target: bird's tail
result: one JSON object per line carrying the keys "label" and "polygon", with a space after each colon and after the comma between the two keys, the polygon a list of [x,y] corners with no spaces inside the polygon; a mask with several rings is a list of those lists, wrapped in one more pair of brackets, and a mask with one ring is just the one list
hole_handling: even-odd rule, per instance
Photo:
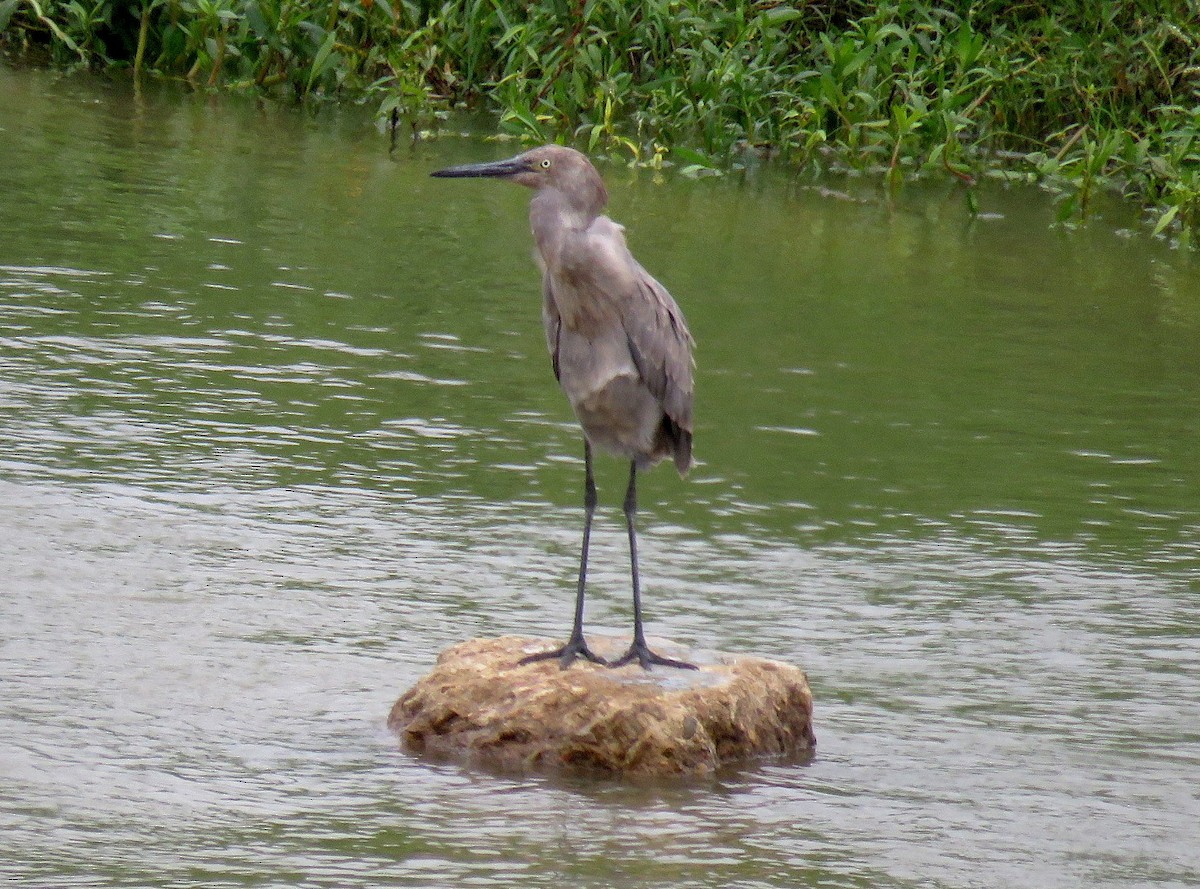
{"label": "bird's tail", "polygon": [[692,445],[693,437],[691,431],[684,429],[669,420],[665,425],[668,427],[667,431],[671,444],[671,450],[674,462],[681,477],[685,476],[693,464],[692,451]]}

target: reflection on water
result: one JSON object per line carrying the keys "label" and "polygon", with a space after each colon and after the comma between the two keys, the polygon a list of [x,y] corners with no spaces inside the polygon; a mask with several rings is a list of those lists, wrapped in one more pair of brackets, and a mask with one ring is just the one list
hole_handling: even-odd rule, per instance
{"label": "reflection on water", "polygon": [[[477,143],[435,145],[390,160],[364,121],[183,96],[128,96],[119,86],[0,70],[0,141],[10,174],[0,185],[9,220],[0,251],[0,669],[0,874],[31,885],[927,886],[1196,884],[1200,735],[1188,703],[1200,699],[1196,625],[1200,379],[1200,296],[1190,258],[1095,227],[1047,232],[1048,207],[1035,192],[984,191],[991,218],[970,222],[955,192],[913,188],[893,205],[840,203],[761,171],[744,182],[654,182],[608,165],[616,214],[642,259],[680,298],[698,339],[698,469],[683,483],[665,468],[646,477],[643,563],[652,628],[696,645],[775,656],[808,668],[817,700],[818,757],[806,768],[777,764],[692,786],[640,787],[495,778],[404,757],[382,726],[389,705],[447,645],[472,635],[515,631],[560,636],[569,617],[581,512],[579,435],[549,374],[520,189],[447,189],[426,171],[481,155]],[[624,628],[630,620],[617,464],[604,462],[588,617],[594,627]]]}

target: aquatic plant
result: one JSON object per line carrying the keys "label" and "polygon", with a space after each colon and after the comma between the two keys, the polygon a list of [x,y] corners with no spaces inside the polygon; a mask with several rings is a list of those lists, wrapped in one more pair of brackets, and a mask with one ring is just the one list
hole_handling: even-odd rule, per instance
{"label": "aquatic plant", "polygon": [[338,97],[373,103],[382,115],[419,133],[456,105],[494,109],[504,130],[532,140],[567,140],[653,166],[674,162],[692,176],[727,169],[754,153],[800,167],[841,167],[872,173],[891,188],[916,175],[953,176],[968,188],[980,174],[1040,181],[1061,194],[1060,219],[1086,218],[1099,191],[1120,190],[1154,208],[1153,230],[1187,240],[1200,222],[1200,154],[1195,137],[1200,115],[1200,37],[1197,0],[1080,0],[1076,3],[912,0],[822,2],[649,0],[634,5],[617,0],[462,0],[126,0],[0,0],[0,43],[11,53],[42,52],[53,64],[131,69],[133,76],[181,77],[202,89],[256,89],[311,100]]}

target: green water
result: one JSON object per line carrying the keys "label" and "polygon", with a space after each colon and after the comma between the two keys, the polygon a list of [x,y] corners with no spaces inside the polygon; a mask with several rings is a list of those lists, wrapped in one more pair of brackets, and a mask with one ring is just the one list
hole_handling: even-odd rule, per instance
{"label": "green water", "polygon": [[[1197,604],[1200,582],[1200,286],[1196,260],[1146,236],[1129,209],[1112,203],[1083,228],[1052,228],[1053,200],[1035,189],[984,184],[975,220],[954,184],[911,186],[889,200],[864,179],[813,184],[770,169],[701,182],[601,165],[635,254],[677,296],[698,342],[696,469],[686,482],[660,467],[642,484],[646,602],[652,630],[694,645],[780,657],[809,669],[817,703],[818,757],[808,765],[771,764],[693,786],[656,788],[505,778],[429,764],[400,752],[382,724],[390,704],[451,642],[491,632],[562,634],[569,620],[581,516],[581,440],[546,358],[524,190],[501,183],[431,181],[429,170],[516,149],[458,136],[394,153],[358,110],[314,112],[0,68],[0,810],[0,874],[19,886],[114,886],[1186,886],[1200,883]],[[628,627],[626,556],[618,508],[625,467],[603,460],[589,623]]]}

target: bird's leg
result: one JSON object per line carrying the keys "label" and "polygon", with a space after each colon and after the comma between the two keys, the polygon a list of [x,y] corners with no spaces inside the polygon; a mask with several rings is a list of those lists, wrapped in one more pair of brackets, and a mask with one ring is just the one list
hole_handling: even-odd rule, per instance
{"label": "bird's leg", "polygon": [[583,620],[586,576],[591,526],[597,503],[597,493],[593,473],[590,443],[585,439],[584,451],[585,461],[585,518],[573,629],[570,638],[561,648],[528,656],[518,662],[522,665],[543,660],[558,659],[561,667],[565,669],[578,657],[603,665],[606,661],[592,652],[588,647],[583,635]]}
{"label": "bird's leg", "polygon": [[639,572],[638,567],[635,523],[636,519],[636,486],[637,464],[632,462],[624,506],[629,538],[634,616],[634,631],[632,644],[628,651],[608,666],[619,667],[636,661],[645,669],[649,669],[651,664],[684,669],[698,669],[695,665],[685,662],[660,656],[649,649],[645,639],[641,612]]}

